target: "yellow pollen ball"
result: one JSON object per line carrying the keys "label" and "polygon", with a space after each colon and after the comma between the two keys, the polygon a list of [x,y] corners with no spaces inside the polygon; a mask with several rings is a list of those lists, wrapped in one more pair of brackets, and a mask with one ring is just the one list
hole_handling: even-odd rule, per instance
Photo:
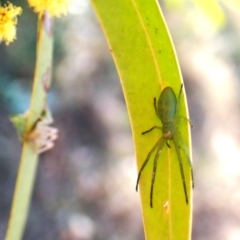
{"label": "yellow pollen ball", "polygon": [[16,32],[17,16],[21,14],[22,10],[20,7],[16,7],[14,6],[10,3],[7,4],[9,5],[0,6],[0,42],[5,41],[7,45],[15,39],[16,39]]}

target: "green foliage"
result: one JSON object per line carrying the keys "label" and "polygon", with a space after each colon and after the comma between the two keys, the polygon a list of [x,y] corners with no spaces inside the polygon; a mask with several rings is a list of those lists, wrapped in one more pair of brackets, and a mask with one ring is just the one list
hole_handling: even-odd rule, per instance
{"label": "green foliage", "polygon": [[[136,0],[123,0],[119,1],[103,0],[92,0],[92,4],[97,14],[108,42],[110,50],[113,56],[123,89],[131,123],[135,146],[138,168],[140,168],[147,155],[150,150],[160,137],[159,131],[154,131],[144,136],[140,133],[155,125],[160,125],[159,120],[155,113],[153,105],[153,98],[158,97],[162,89],[167,86],[171,86],[176,94],[178,93],[182,82],[181,75],[174,48],[171,40],[163,17],[160,9],[156,1]],[[154,208],[150,208],[150,193],[152,170],[152,157],[145,168],[140,181],[140,185],[142,206],[145,234],[146,239],[152,240],[159,239],[174,239],[183,240],[190,239],[191,225],[191,192],[190,169],[188,164],[186,155],[183,155],[183,162],[190,202],[186,205],[177,156],[173,148],[164,147],[159,160],[154,191]],[[186,121],[181,121],[178,128],[185,142],[189,143],[189,128]],[[186,99],[181,98],[179,109],[180,115],[187,118]]]}
{"label": "green foliage", "polygon": [[52,54],[53,40],[51,30],[51,20],[44,15],[40,15],[39,20],[37,47],[37,53],[35,73],[30,107],[24,120],[24,115],[20,115],[17,117],[11,119],[15,125],[19,134],[23,141],[23,148],[14,193],[10,216],[5,240],[18,240],[22,239],[31,199],[38,161],[38,154],[34,149],[31,141],[26,141],[27,134],[30,133],[33,127],[39,119],[41,119],[43,114],[47,108],[46,95],[51,83],[51,76]]}
{"label": "green foliage", "polygon": [[22,141],[23,139],[24,133],[26,132],[27,116],[24,114],[17,114],[19,115],[14,115],[10,117],[10,120],[13,124],[17,132],[19,140]]}

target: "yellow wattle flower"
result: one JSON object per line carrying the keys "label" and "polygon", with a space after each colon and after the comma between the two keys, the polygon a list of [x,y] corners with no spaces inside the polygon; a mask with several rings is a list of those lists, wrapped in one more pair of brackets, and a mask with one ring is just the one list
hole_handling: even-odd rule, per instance
{"label": "yellow wattle flower", "polygon": [[0,6],[0,42],[5,41],[7,45],[15,39],[16,39],[16,32],[17,16],[21,14],[22,12],[22,11],[21,7],[16,7],[12,5],[12,4],[8,2],[8,5]]}
{"label": "yellow wattle flower", "polygon": [[70,0],[28,0],[30,6],[34,8],[34,11],[40,13],[40,14],[44,12],[44,11],[48,11],[51,16],[55,16],[58,17],[61,15],[65,15],[69,6],[70,2]]}

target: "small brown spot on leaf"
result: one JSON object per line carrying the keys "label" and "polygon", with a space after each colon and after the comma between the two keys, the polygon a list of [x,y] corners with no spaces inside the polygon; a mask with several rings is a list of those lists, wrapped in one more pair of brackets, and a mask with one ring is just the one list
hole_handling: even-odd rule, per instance
{"label": "small brown spot on leaf", "polygon": [[51,81],[51,71],[49,67],[44,74],[42,78],[42,82],[43,86],[45,92],[48,92],[50,87]]}
{"label": "small brown spot on leaf", "polygon": [[43,15],[42,14],[42,19],[44,26],[45,30],[50,37],[52,36],[53,30],[53,18],[51,18],[48,12],[49,11],[45,11]]}

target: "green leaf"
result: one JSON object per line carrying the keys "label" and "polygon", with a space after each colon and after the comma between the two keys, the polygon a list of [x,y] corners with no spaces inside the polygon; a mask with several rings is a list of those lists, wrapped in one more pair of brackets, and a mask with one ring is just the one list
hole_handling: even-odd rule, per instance
{"label": "green leaf", "polygon": [[[155,113],[153,105],[153,98],[159,96],[163,88],[167,86],[171,86],[177,96],[182,82],[181,75],[174,48],[167,29],[164,19],[157,1],[143,0],[123,0],[119,1],[105,0],[92,0],[92,4],[95,10],[108,42],[121,82],[130,118],[136,151],[138,169],[140,168],[150,150],[161,136],[161,132],[156,130],[143,136],[141,133],[153,126],[161,124]],[[150,209],[150,192],[153,162],[152,157],[143,172],[140,181],[141,197],[145,234],[147,240],[168,239],[185,240],[190,239],[192,198],[190,175],[190,168],[186,156],[183,154],[183,162],[188,194],[190,201],[188,205],[186,204],[180,172],[178,160],[172,142],[170,141],[171,149],[164,147],[158,162],[158,166],[155,183],[153,201],[154,207]],[[190,141],[189,128],[186,121],[181,120],[179,130],[188,147]],[[180,115],[187,118],[186,100],[182,96],[180,107]]]}
{"label": "green leaf", "polygon": [[22,142],[24,137],[24,135],[26,131],[27,118],[26,114],[19,114],[15,115],[9,117],[10,120],[14,126],[17,132],[19,140]]}

